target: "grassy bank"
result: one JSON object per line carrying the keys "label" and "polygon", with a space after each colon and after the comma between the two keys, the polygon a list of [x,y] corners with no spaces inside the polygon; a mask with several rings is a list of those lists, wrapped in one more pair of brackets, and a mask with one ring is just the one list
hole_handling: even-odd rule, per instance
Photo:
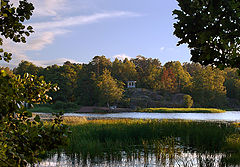
{"label": "grassy bank", "polygon": [[226,110],[211,108],[144,108],[146,109],[142,109],[138,110],[138,112],[142,112],[157,113],[221,113],[226,112]]}

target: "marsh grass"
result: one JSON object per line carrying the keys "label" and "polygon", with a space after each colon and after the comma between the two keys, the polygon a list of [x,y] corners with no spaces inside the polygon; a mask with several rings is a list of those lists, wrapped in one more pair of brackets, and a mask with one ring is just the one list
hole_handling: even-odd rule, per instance
{"label": "marsh grass", "polygon": [[226,110],[211,108],[144,108],[146,109],[142,109],[138,110],[138,112],[142,112],[157,113],[221,113],[226,112]]}
{"label": "marsh grass", "polygon": [[[160,121],[156,120],[139,120],[119,119],[107,120],[109,119],[101,120],[88,120],[85,118],[80,119],[75,117],[69,117],[64,119],[65,123],[69,124],[72,131],[70,148],[71,144],[74,150],[79,150],[86,149],[87,143],[93,143],[94,147],[102,151],[104,151],[101,149],[108,148],[107,146],[113,146],[112,143],[118,143],[117,146],[119,148],[124,145],[141,144],[143,140],[153,140],[160,139],[168,137],[180,138],[180,143],[203,151],[210,150],[221,150],[222,146],[234,139],[235,143],[239,143],[239,140],[230,135],[236,134],[237,129],[236,125],[231,124],[227,123],[205,122],[182,121],[182,120],[173,121],[167,120]],[[230,139],[225,140],[229,137]]]}
{"label": "marsh grass", "polygon": [[[70,128],[72,132],[70,136],[70,144],[62,150],[65,154],[82,162],[87,165],[87,161],[107,161],[113,162],[122,160],[123,151],[129,161],[143,157],[147,160],[150,157],[155,156],[156,160],[161,164],[174,161],[175,157],[180,157],[182,152],[196,152],[200,157],[209,155],[213,156],[220,154],[224,155],[221,160],[223,163],[230,164],[240,164],[239,156],[240,154],[240,133],[239,124],[226,123],[220,122],[203,122],[179,120],[148,120],[126,119],[106,119],[88,120],[87,118],[71,117],[64,117],[64,121]],[[206,164],[208,160],[204,163],[202,158],[200,162]],[[214,159],[210,161],[213,163]]]}

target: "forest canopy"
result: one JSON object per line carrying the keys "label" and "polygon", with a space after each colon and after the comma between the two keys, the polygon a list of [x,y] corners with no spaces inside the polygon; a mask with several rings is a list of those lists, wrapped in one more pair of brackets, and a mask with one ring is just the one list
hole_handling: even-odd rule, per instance
{"label": "forest canopy", "polygon": [[[110,83],[116,87],[111,88],[111,89],[121,90],[118,94],[124,97],[113,101],[112,104],[121,104],[122,101],[127,101],[127,81],[136,81],[137,88],[142,88],[154,91],[163,92],[170,94],[177,94],[179,93],[192,95],[195,107],[222,107],[231,106],[233,102],[239,104],[240,96],[240,80],[236,69],[228,68],[222,71],[216,68],[209,66],[204,66],[194,63],[181,63],[177,61],[168,62],[163,65],[161,63],[158,59],[147,58],[142,56],[138,56],[134,59],[128,60],[129,59],[121,60],[116,59],[112,62],[104,56],[96,56],[87,64],[77,64],[69,62],[65,62],[62,66],[55,65],[49,66],[45,68],[37,66],[30,62],[23,61],[12,71],[16,74],[24,75],[25,72],[39,76],[44,76],[46,82],[57,83],[60,88],[59,92],[51,95],[54,101],[75,102],[81,105],[101,105],[106,106],[106,102],[103,103],[102,98],[107,96],[100,93],[104,90],[103,83],[106,82]],[[124,90],[121,89],[125,83]]]}

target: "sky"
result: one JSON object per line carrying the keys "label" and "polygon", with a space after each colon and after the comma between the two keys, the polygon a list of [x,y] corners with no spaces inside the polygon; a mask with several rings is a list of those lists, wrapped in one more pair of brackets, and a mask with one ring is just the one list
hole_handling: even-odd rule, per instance
{"label": "sky", "polygon": [[[17,66],[22,60],[26,60],[32,62],[37,65],[45,67],[54,64],[61,64],[68,60],[74,63],[88,63],[94,56],[103,55],[112,60],[116,58],[120,59],[129,58],[134,58],[139,55],[149,58],[158,58],[163,64],[169,61],[180,61],[181,63],[190,61],[190,52],[186,45],[176,46],[178,38],[173,35],[174,28],[172,24],[176,21],[172,15],[172,11],[178,7],[176,0],[168,0],[166,1],[158,0],[70,0],[28,0],[34,4],[35,9],[32,18],[24,24],[33,26],[35,32],[28,37],[26,44],[17,44],[5,39],[3,48],[8,51],[13,53],[13,58],[8,64],[0,60],[0,65],[12,68]],[[16,5],[19,0],[10,0]]]}

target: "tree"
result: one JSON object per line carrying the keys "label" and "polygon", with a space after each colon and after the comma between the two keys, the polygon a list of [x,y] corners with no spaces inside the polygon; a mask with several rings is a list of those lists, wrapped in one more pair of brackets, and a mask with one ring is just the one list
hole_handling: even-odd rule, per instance
{"label": "tree", "polygon": [[196,72],[201,70],[202,69],[202,65],[201,65],[198,63],[189,63],[185,62],[184,64],[183,62],[183,67],[185,71],[186,71],[190,74],[191,78]]}
{"label": "tree", "polygon": [[119,60],[116,58],[112,64],[112,74],[116,79],[125,83],[127,83],[127,81],[133,81],[137,79],[137,72],[135,66],[135,64],[130,61],[127,59],[126,59],[122,62],[123,61]]}
{"label": "tree", "polygon": [[99,77],[97,82],[97,86],[99,90],[100,103],[101,102],[107,104],[108,107],[112,104],[118,101],[123,97],[123,93],[124,89],[123,88],[123,83],[118,83],[118,81],[113,78],[112,78],[111,74],[109,70],[106,69],[102,72],[104,73],[100,76]]}
{"label": "tree", "polygon": [[[62,72],[61,74],[66,82],[64,83],[66,83],[64,88],[63,91],[66,97],[67,101],[71,101],[72,102],[76,100],[75,95],[74,97],[74,92],[77,86],[77,78],[78,74],[82,67],[81,65],[73,64],[68,61],[67,63],[66,61],[62,67]],[[60,88],[61,90],[61,87]]]}
{"label": "tree", "polygon": [[82,105],[89,105],[91,106],[97,104],[99,97],[98,99],[98,94],[96,86],[96,79],[97,81],[96,74],[92,71],[90,71],[89,66],[85,64],[83,64],[82,70],[78,72],[77,86],[74,92],[77,99],[77,102]]}
{"label": "tree", "polygon": [[154,71],[159,72],[159,70],[161,67],[161,63],[158,59],[146,58],[143,56],[140,55],[135,58],[136,59],[131,59],[131,60],[135,65],[138,76],[137,83],[138,81],[138,86],[143,88],[147,88],[149,89],[153,88],[152,84],[151,84],[155,79],[156,75],[152,73]]}
{"label": "tree", "polygon": [[194,75],[192,80],[193,84],[191,95],[193,97],[195,104],[197,103],[198,105],[208,107],[222,107],[227,104],[226,103],[226,89],[224,85],[225,79],[225,77],[224,72],[218,69],[209,66],[205,67],[202,67],[202,69],[198,71],[196,71]]}
{"label": "tree", "polygon": [[18,74],[22,76],[26,73],[32,74],[33,75],[37,75],[41,73],[42,67],[38,67],[32,63],[27,61],[21,61],[21,63],[19,63],[18,67],[13,70],[15,74]]}
{"label": "tree", "polygon": [[186,43],[190,49],[192,54],[191,60],[194,62],[198,62],[203,65],[207,65],[209,64],[214,65],[222,69],[225,67],[233,67],[240,68],[239,64],[240,60],[240,35],[239,31],[240,21],[240,5],[239,1],[235,0],[177,0],[180,8],[179,10],[174,10],[172,14],[176,16],[177,21],[174,25],[175,30],[174,33],[180,40],[178,43],[178,45]]}
{"label": "tree", "polygon": [[[67,127],[61,124],[62,120],[59,116],[55,118],[53,122],[45,126],[38,115],[33,119],[31,119],[32,115],[27,109],[25,104],[33,105],[34,103],[47,102],[52,99],[46,94],[51,90],[55,90],[58,88],[45,82],[42,77],[39,77],[27,74],[22,76],[18,75],[8,74],[5,70],[1,70],[0,73],[0,146],[0,166],[7,167],[11,166],[15,167],[16,166],[23,167],[30,164],[32,165],[40,160],[40,156],[46,152],[56,148],[67,143]],[[21,42],[25,43],[25,36],[29,36],[33,31],[31,26],[26,27],[21,23],[31,18],[33,9],[33,5],[25,0],[20,0],[18,8],[1,0],[0,23],[0,31],[2,36],[10,39],[16,42]],[[4,59],[7,63],[11,58],[11,53],[3,52],[3,49],[0,49],[0,60]],[[0,38],[0,45],[2,45],[2,38]]]}
{"label": "tree", "polygon": [[191,77],[189,73],[185,70],[184,69],[180,62],[178,61],[170,61],[172,62],[168,62],[163,66],[167,68],[167,69],[171,69],[173,73],[174,74],[176,79],[177,87],[178,92],[187,92],[191,87]]}
{"label": "tree", "polygon": [[111,61],[104,56],[95,56],[92,61],[88,64],[90,71],[93,71],[96,75],[98,77],[104,73],[102,72],[106,69],[110,70],[110,69],[112,65]]}
{"label": "tree", "polygon": [[164,66],[162,71],[161,78],[161,89],[167,91],[172,92],[172,93],[176,91],[177,87],[176,78],[174,74],[170,68],[166,68]]}

